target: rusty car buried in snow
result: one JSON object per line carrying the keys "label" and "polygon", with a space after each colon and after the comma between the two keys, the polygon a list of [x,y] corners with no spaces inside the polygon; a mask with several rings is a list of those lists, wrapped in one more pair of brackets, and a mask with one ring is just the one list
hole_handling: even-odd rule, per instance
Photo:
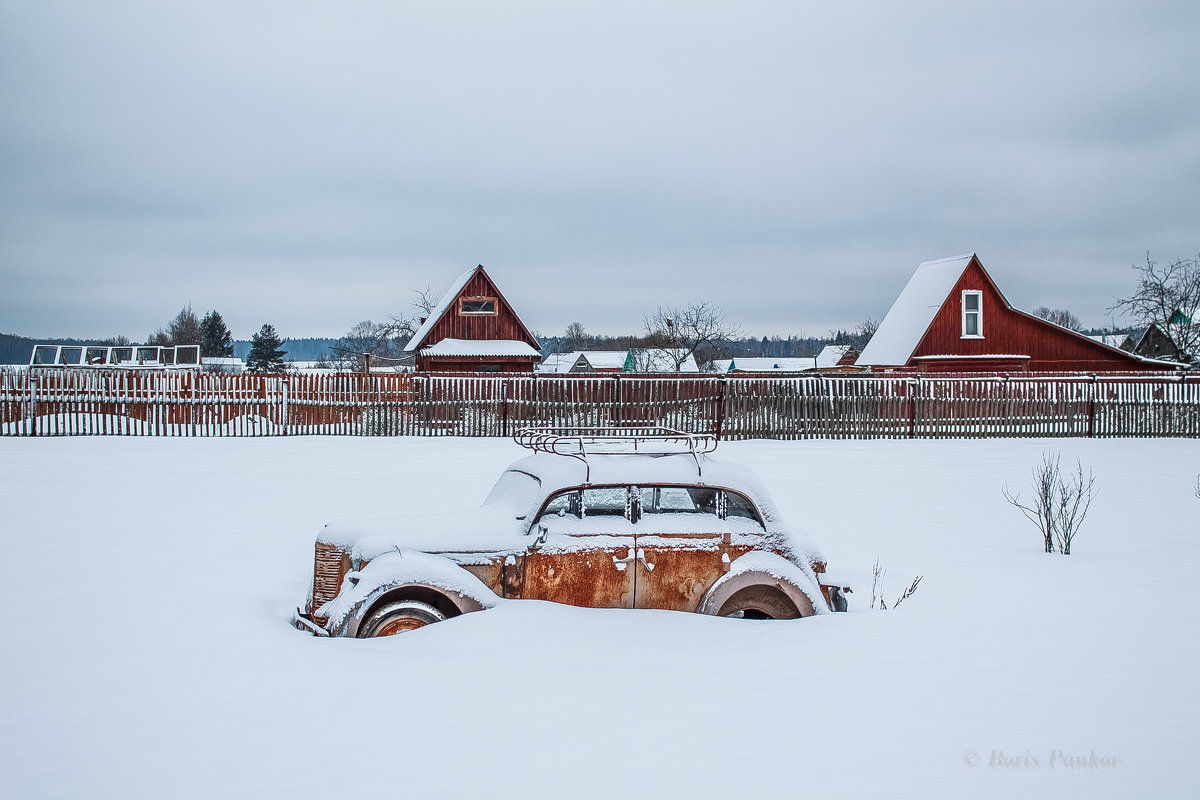
{"label": "rusty car buried in snow", "polygon": [[587,607],[667,609],[755,619],[794,619],[845,608],[845,587],[821,580],[826,573],[823,555],[807,537],[786,525],[760,481],[749,469],[710,456],[717,443],[714,437],[655,428],[633,429],[524,429],[514,438],[534,453],[508,466],[479,509],[328,524],[317,537],[312,585],[305,606],[297,611],[295,626],[321,636],[373,637],[390,635],[493,606],[502,598],[537,599]]}

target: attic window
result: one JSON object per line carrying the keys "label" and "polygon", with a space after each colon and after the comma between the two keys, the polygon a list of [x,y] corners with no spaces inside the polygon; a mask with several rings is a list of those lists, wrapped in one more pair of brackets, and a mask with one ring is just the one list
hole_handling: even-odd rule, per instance
{"label": "attic window", "polygon": [[962,338],[983,338],[982,329],[982,291],[962,291]]}
{"label": "attic window", "polygon": [[460,298],[459,309],[459,315],[496,315],[496,299],[487,297]]}

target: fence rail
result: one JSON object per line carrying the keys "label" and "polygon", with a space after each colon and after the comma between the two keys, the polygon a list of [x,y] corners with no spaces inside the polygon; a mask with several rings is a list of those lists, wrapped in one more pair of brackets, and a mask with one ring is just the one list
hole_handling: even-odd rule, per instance
{"label": "fence rail", "polygon": [[509,436],[526,424],[585,427],[658,425],[734,439],[1018,437],[1022,436],[1153,437],[1200,437],[1200,376],[948,377],[779,376],[759,377],[566,376],[286,375],[224,375],[193,372],[154,373],[113,370],[0,370],[0,435],[30,436],[53,435],[266,436],[319,434],[352,435]]}

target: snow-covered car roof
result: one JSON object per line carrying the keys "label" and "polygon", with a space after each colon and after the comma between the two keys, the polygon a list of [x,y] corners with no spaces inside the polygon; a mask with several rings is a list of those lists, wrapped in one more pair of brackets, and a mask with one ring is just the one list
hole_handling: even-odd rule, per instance
{"label": "snow-covered car roof", "polygon": [[739,492],[750,498],[760,511],[767,533],[783,536],[786,548],[822,561],[819,549],[801,532],[784,524],[778,508],[755,473],[749,467],[705,455],[589,455],[587,464],[575,458],[538,452],[513,462],[506,468],[480,507],[453,511],[344,521],[327,525],[318,539],[344,548],[356,557],[368,560],[398,548],[435,552],[518,552],[526,550],[528,530],[547,497],[559,491],[580,485],[634,485],[665,484],[719,487]]}

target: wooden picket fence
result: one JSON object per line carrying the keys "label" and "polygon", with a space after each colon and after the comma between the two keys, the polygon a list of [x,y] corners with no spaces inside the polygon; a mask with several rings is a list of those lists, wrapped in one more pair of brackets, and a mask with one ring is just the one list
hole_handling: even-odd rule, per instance
{"label": "wooden picket fence", "polygon": [[1040,377],[752,376],[439,376],[395,374],[227,375],[190,372],[83,370],[0,370],[0,435],[30,436],[51,435],[264,436],[323,434],[346,435],[509,436],[522,426],[621,427],[657,425],[696,432],[713,432],[726,439],[1042,437],[1200,437],[1200,375],[1128,375]]}

